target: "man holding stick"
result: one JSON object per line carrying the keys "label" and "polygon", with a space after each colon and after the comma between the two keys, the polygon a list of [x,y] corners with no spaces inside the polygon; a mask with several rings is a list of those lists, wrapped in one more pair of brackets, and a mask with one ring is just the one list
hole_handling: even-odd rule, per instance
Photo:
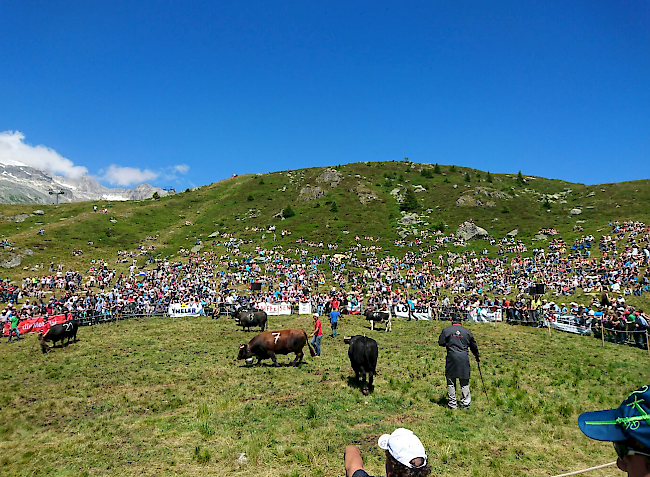
{"label": "man holding stick", "polygon": [[446,347],[447,351],[445,371],[448,393],[448,405],[450,409],[457,409],[456,388],[456,379],[459,380],[461,388],[461,409],[469,409],[471,402],[471,395],[469,386],[470,374],[469,350],[471,350],[477,362],[480,363],[479,353],[476,341],[470,331],[462,326],[460,316],[454,315],[452,321],[452,325],[443,329],[439,337],[438,342],[439,346]]}

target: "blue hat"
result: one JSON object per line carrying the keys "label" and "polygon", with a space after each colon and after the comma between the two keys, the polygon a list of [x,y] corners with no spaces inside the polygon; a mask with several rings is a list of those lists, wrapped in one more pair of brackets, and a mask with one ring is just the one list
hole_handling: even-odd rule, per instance
{"label": "blue hat", "polygon": [[646,448],[650,449],[650,385],[646,385],[630,394],[617,409],[606,410],[582,413],[578,419],[579,428],[587,436],[596,440],[613,442],[634,440]]}

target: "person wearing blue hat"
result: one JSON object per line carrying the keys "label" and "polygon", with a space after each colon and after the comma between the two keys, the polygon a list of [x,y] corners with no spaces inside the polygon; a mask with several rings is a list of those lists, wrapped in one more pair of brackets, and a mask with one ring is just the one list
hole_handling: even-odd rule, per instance
{"label": "person wearing blue hat", "polygon": [[587,436],[596,440],[612,442],[618,456],[617,466],[631,477],[650,477],[650,385],[646,385],[631,393],[617,409],[581,413],[578,419],[579,428]]}

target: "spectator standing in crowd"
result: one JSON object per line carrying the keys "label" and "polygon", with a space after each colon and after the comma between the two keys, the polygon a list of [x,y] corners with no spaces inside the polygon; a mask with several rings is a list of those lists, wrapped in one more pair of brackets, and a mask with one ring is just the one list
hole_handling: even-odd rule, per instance
{"label": "spectator standing in crowd", "polygon": [[341,316],[338,310],[335,309],[330,312],[330,321],[332,332],[331,338],[336,338],[337,332],[337,328],[338,320]]}
{"label": "spectator standing in crowd", "polygon": [[[427,477],[431,470],[427,462],[427,456],[424,447],[419,439],[412,431],[400,427],[391,434],[383,434],[378,441],[379,447],[385,451],[386,459],[385,463],[386,477]],[[344,458],[346,477],[372,477],[364,470],[362,457],[359,448],[353,445],[348,445],[345,450]]]}
{"label": "spectator standing in crowd", "polygon": [[638,314],[635,321],[635,338],[637,346],[644,348],[646,345],[646,330],[648,330],[648,324],[647,317],[643,311],[644,310],[639,310]]}
{"label": "spectator standing in crowd", "polygon": [[17,337],[16,341],[20,341],[20,334],[18,329],[18,325],[20,321],[18,314],[14,312],[11,305],[8,312],[8,317],[10,324],[10,328],[9,333],[8,342],[11,342],[12,336],[14,335]]}
{"label": "spectator standing in crowd", "polygon": [[316,349],[316,353],[317,357],[321,357],[321,350],[322,328],[322,324],[317,313],[313,313],[314,325],[314,331],[311,335],[311,343],[314,347]]}
{"label": "spectator standing in crowd", "polygon": [[457,409],[456,388],[456,379],[458,379],[461,387],[461,408],[468,409],[471,403],[471,395],[469,386],[470,374],[469,350],[471,350],[478,364],[480,360],[479,353],[476,341],[471,332],[460,324],[460,317],[456,315],[452,321],[452,325],[443,329],[439,337],[438,344],[442,347],[446,347],[447,351],[445,372],[448,394],[448,404],[450,409]]}
{"label": "spectator standing in crowd", "polygon": [[627,473],[629,477],[650,477],[650,386],[646,385],[630,394],[617,409],[581,413],[578,419],[579,428],[587,436],[595,440],[612,442],[618,456],[617,463],[618,468]]}

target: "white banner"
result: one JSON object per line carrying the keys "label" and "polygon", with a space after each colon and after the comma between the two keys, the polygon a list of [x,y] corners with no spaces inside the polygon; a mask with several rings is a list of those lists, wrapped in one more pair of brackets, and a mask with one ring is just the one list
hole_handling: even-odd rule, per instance
{"label": "white banner", "polygon": [[172,317],[193,316],[199,316],[204,314],[203,310],[203,306],[200,304],[174,303],[170,303],[168,310],[168,315]]}
{"label": "white banner", "polygon": [[[414,311],[412,314],[412,317],[418,320],[431,320],[432,313],[430,307],[422,305],[420,306],[415,306]],[[409,305],[405,304],[398,304],[393,306],[393,312],[395,316],[403,318],[409,318]]]}
{"label": "white banner", "polygon": [[277,303],[270,303],[262,302],[257,304],[256,308],[267,313],[267,315],[291,315],[291,307],[290,303],[285,302]]}
{"label": "white banner", "polygon": [[299,315],[308,315],[312,313],[312,309],[311,302],[299,302]]}
{"label": "white banner", "polygon": [[469,311],[469,316],[472,321],[479,322],[502,322],[502,311],[500,307],[496,311],[492,311],[488,308],[474,308]]}

